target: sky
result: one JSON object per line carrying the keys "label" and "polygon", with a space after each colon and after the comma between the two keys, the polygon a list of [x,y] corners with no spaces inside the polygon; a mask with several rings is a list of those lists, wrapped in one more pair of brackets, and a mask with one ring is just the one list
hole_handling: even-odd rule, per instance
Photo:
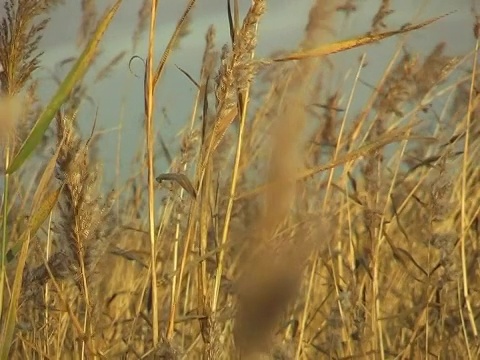
{"label": "sky", "polygon": [[[118,146],[120,147],[122,177],[130,174],[132,161],[143,135],[140,123],[143,110],[143,93],[142,65],[140,61],[134,62],[130,71],[128,63],[132,56],[146,57],[148,33],[144,34],[136,51],[132,47],[132,35],[137,23],[140,0],[124,0],[119,11],[101,43],[102,55],[96,66],[97,70],[122,51],[126,51],[126,55],[106,80],[90,88],[89,94],[94,100],[94,104],[86,103],[78,119],[83,129],[88,129],[92,126],[95,113],[98,109],[97,129],[105,130],[100,154],[105,164],[106,179],[113,179]],[[156,123],[163,136],[173,144],[180,140],[173,137],[189,117],[195,93],[194,85],[174,66],[177,65],[196,77],[201,61],[206,30],[212,24],[216,27],[218,48],[228,41],[228,22],[226,14],[226,0],[198,0],[193,12],[190,34],[182,40],[180,47],[171,58],[157,92],[156,101]],[[407,23],[420,21],[454,11],[454,13],[425,29],[410,34],[409,48],[426,54],[440,41],[446,41],[448,55],[462,55],[474,48],[474,41],[472,29],[474,20],[470,10],[473,0],[392,0],[392,7],[396,12],[387,18],[388,30],[396,29]],[[80,0],[65,0],[66,4],[59,7],[51,14],[51,20],[41,44],[44,53],[41,59],[41,68],[37,73],[38,77],[45,80],[41,82],[41,98],[46,102],[56,90],[56,84],[48,79],[51,70],[64,75],[69,67],[61,70],[55,65],[67,58],[78,55],[81,51],[76,44],[80,15]],[[313,0],[269,0],[267,4],[267,11],[260,24],[257,56],[264,57],[277,50],[294,50],[301,38]],[[391,39],[375,45],[334,56],[338,81],[344,81],[345,74],[354,74],[358,63],[358,56],[366,51],[369,66],[362,72],[362,80],[375,84],[395,50],[398,39]],[[335,38],[342,39],[360,35],[369,30],[372,18],[378,7],[380,0],[357,0],[358,10],[348,18],[338,16]],[[156,55],[158,59],[162,53],[186,4],[187,0],[159,0],[159,7],[156,32]],[[103,9],[112,4],[112,0],[97,0],[98,9]],[[243,10],[248,8],[251,0],[239,0]],[[165,107],[168,121],[164,117],[163,108]],[[157,172],[165,172],[168,168],[161,168]],[[118,145],[119,131],[121,135],[121,141]],[[362,99],[356,100],[360,107]],[[121,123],[121,131],[117,129]]]}

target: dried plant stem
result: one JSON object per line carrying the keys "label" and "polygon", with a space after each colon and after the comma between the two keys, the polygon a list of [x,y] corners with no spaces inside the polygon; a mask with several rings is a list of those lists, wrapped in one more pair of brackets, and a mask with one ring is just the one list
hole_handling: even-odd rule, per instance
{"label": "dried plant stem", "polygon": [[242,148],[244,131],[245,131],[246,115],[249,97],[250,87],[248,87],[245,92],[245,96],[243,98],[243,106],[240,121],[237,144],[234,168],[233,169],[232,178],[226,213],[225,215],[224,226],[221,239],[218,260],[218,266],[216,270],[215,283],[212,304],[212,311],[215,312],[218,302],[218,298],[222,275],[223,273],[224,245],[227,240],[233,205],[236,192]]}
{"label": "dried plant stem", "polygon": [[[124,116],[125,108],[126,96],[122,99],[121,111],[120,109],[119,120],[118,130],[117,143],[116,153],[115,170],[115,177],[116,175],[115,187],[116,189],[120,188],[120,173],[121,163],[120,150],[122,147],[122,143],[123,127],[125,115]],[[116,216],[118,217],[120,213],[120,202],[117,202],[115,205]]]}
{"label": "dried plant stem", "polygon": [[[408,141],[409,140],[404,140],[402,148],[399,153],[398,162],[394,174],[392,178],[390,187],[388,192],[387,199],[391,199],[391,196],[394,190],[394,187],[396,183],[400,168],[402,159],[405,153]],[[385,239],[384,235],[385,220],[386,222],[385,216],[382,216],[381,219],[378,234],[377,242],[376,253],[380,253],[380,247]],[[385,357],[385,352],[383,336],[382,324],[381,319],[377,319],[377,323],[378,329],[380,335],[379,338],[380,354],[382,359],[386,358]],[[380,302],[378,285],[378,281],[374,283],[375,288],[374,293],[376,294],[375,301],[376,312],[377,316],[380,314]],[[386,201],[385,206],[383,213],[384,214],[386,213],[389,205],[390,205],[389,201]],[[376,279],[378,274],[375,274],[374,277]],[[378,262],[378,258],[375,261],[376,264]],[[426,316],[428,316],[428,312],[426,312]]]}
{"label": "dried plant stem", "polygon": [[151,0],[151,17],[147,66],[146,103],[146,128],[148,172],[148,205],[149,229],[151,265],[150,264],[151,278],[152,316],[152,335],[154,348],[156,347],[159,341],[157,285],[156,264],[155,229],[154,205],[154,178],[153,155],[154,154],[153,141],[154,132],[153,125],[154,85],[153,61],[156,17],[157,4],[158,0]]}
{"label": "dried plant stem", "polygon": [[[83,256],[79,256],[79,260],[81,268],[82,280],[84,292],[85,304],[86,304],[85,308],[85,312],[83,322],[83,333],[88,335],[87,337],[93,333],[89,330],[89,326],[90,306],[91,306],[88,288],[87,284],[86,273],[85,265],[83,260]],[[85,359],[86,341],[89,341],[88,337],[87,339],[82,339],[81,348],[81,359]]]}
{"label": "dried plant stem", "polygon": [[[166,337],[169,341],[173,337],[177,305],[179,301],[178,297],[181,291],[183,271],[188,254],[187,252],[191,243],[187,240],[191,238],[188,236],[180,263],[180,268],[179,265],[179,244],[181,232],[180,226],[182,217],[179,212],[176,217],[176,221],[174,237],[173,256],[172,264],[173,266],[173,275],[171,281],[171,296],[170,303],[169,318],[166,333]],[[191,204],[190,213],[192,213],[197,210],[196,202]],[[179,197],[181,201],[185,194],[184,188],[182,186]],[[191,123],[191,128],[192,130],[196,112],[195,110],[192,114]],[[187,168],[187,164],[184,164],[183,169],[185,172]],[[197,103],[198,99],[194,101]]]}
{"label": "dried plant stem", "polygon": [[[0,320],[4,319],[3,318],[3,304],[5,292],[6,278],[6,271],[5,267],[6,263],[6,250],[8,238],[7,235],[8,203],[8,194],[9,174],[5,172],[4,177],[3,202],[2,215],[2,241],[0,259]],[[5,149],[5,169],[7,169],[9,165],[10,148],[7,139],[7,145]]]}
{"label": "dried plant stem", "polygon": [[[173,335],[173,331],[174,321],[176,313],[176,303],[177,279],[176,271],[178,268],[179,251],[180,229],[181,215],[177,214],[175,231],[173,249],[173,255],[172,264],[174,275],[171,280],[171,285],[170,316],[170,324],[167,328],[166,339],[170,340]],[[183,187],[181,190],[181,197],[183,194]]]}
{"label": "dried plant stem", "polygon": [[464,313],[462,307],[462,298],[461,281],[459,278],[457,285],[457,292],[458,308],[459,316],[460,316],[462,332],[464,337],[465,345],[466,350],[468,355],[468,359],[470,360],[472,359],[470,347],[470,343],[466,325]]}
{"label": "dried plant stem", "polygon": [[303,340],[305,335],[305,331],[308,314],[310,306],[310,301],[314,286],[315,275],[317,270],[317,264],[319,260],[319,254],[317,250],[312,257],[312,266],[309,279],[308,285],[308,289],[305,296],[305,305],[303,310],[301,323],[299,329],[298,345],[296,351],[295,360],[299,360],[303,346]]}
{"label": "dried plant stem", "polygon": [[[334,162],[336,160],[342,145],[342,138],[351,106],[360,75],[366,59],[366,54],[364,53],[361,58],[350,94],[348,98],[337,141],[333,157]],[[329,173],[323,205],[324,212],[328,207],[329,195],[333,179],[334,172],[334,168],[332,168]],[[337,276],[334,270],[331,270],[335,280],[335,288],[338,299],[340,299],[340,294],[339,289],[340,285],[338,282],[338,277],[342,277],[341,274],[342,268],[344,261],[340,252],[338,262],[338,266],[339,276]],[[337,300],[338,305],[342,320],[344,324],[344,328],[346,328],[346,321],[341,301]],[[348,162],[343,171],[345,175],[349,169]],[[349,349],[349,353],[353,354],[351,345],[351,341],[348,342]]]}
{"label": "dried plant stem", "polygon": [[[178,303],[177,292],[180,293],[181,282],[178,275],[179,266],[179,244],[181,232],[181,226],[182,214],[177,212],[174,237],[173,256],[172,264],[173,275],[171,281],[171,296],[170,303],[169,320],[166,333],[166,338],[170,340],[173,336],[174,324],[175,324],[176,308]],[[194,110],[191,117],[190,131],[192,130],[195,118],[197,106],[194,106]],[[184,198],[185,192],[184,188],[182,186],[179,197],[180,201]],[[199,98],[198,91],[195,101],[195,105],[197,105]],[[184,173],[187,169],[187,164],[184,164],[183,169]],[[183,264],[187,257],[183,257],[181,263]],[[192,205],[192,210],[196,207]],[[188,285],[187,290],[188,292]]]}
{"label": "dried plant stem", "polygon": [[[373,333],[371,340],[372,350],[377,351],[377,347],[381,348],[380,355],[382,360],[384,360],[384,343],[381,320],[379,316],[380,307],[378,274],[380,262],[380,257],[379,253],[381,242],[380,242],[375,245],[375,250],[372,275],[373,275],[372,284],[372,299],[374,299],[371,309],[371,326]],[[401,53],[403,44],[407,40],[403,37],[395,52],[388,64],[377,86],[377,89],[381,89],[391,73],[397,60]],[[361,128],[366,121],[369,111],[365,110],[362,115],[352,136],[352,140],[359,137]],[[369,103],[365,109],[368,109],[372,106],[379,95],[379,90],[375,90],[369,100]],[[361,141],[362,145],[366,141],[370,134],[375,122],[371,122]]]}
{"label": "dried plant stem", "polygon": [[[179,244],[181,232],[180,225],[181,227],[181,222],[182,214],[178,212],[177,216],[175,228],[175,233],[173,255],[173,270],[174,274],[172,277],[171,293],[170,308],[171,306],[170,313],[169,324],[167,328],[167,340],[173,335],[173,328],[175,321],[175,312],[177,301],[177,297],[176,295],[178,278],[177,273],[178,268],[179,250]],[[198,89],[195,96],[192,114],[191,114],[189,131],[192,131],[194,127],[200,95],[201,91]],[[181,186],[179,198],[181,202],[185,194],[185,190]],[[185,173],[187,169],[188,164],[186,162],[183,167],[183,172]],[[178,288],[179,293],[181,288]],[[187,301],[188,297],[184,300]],[[189,289],[187,285],[187,291]]]}
{"label": "dried plant stem", "polygon": [[[347,125],[347,121],[348,117],[360,77],[361,72],[364,66],[366,58],[365,52],[361,57],[355,77],[353,85],[349,95],[342,120],[334,153],[334,160],[336,160],[340,150],[341,150],[344,133]],[[342,303],[340,299],[340,284],[338,280],[342,278],[343,265],[345,262],[340,251],[338,261],[338,269],[339,273],[338,276],[333,268],[332,273],[335,280],[335,288],[338,300],[337,301],[340,314],[344,325],[344,329],[347,330],[347,321],[344,312]],[[323,205],[324,212],[328,207],[328,195],[331,188],[332,180],[333,182],[334,169],[332,168],[329,175],[328,182],[325,192],[326,192]],[[349,339],[348,344],[349,354],[353,355],[352,345],[350,336],[346,336]],[[350,167],[348,163],[343,170],[345,176]],[[339,244],[340,248],[343,245]],[[329,248],[331,252],[331,247],[329,247]]]}
{"label": "dried plant stem", "polygon": [[[52,243],[52,232],[50,231],[52,224],[52,214],[50,214],[48,222],[48,226],[47,239],[45,249],[45,257],[44,261],[47,262],[51,255]],[[44,329],[45,335],[43,335],[47,337],[50,330],[50,314],[48,306],[46,306],[45,309],[45,314]],[[49,303],[50,293],[50,287],[48,283],[45,286],[45,290],[44,294],[45,298],[45,303],[47,304]]]}
{"label": "dried plant stem", "polygon": [[[169,315],[166,333],[166,337],[169,341],[173,337],[174,333],[175,320],[176,314],[176,307],[180,300],[180,296],[182,285],[182,281],[187,260],[191,244],[191,240],[193,232],[194,225],[192,223],[191,219],[189,219],[189,224],[184,245],[184,249],[180,263],[180,265],[178,268],[178,246],[174,248],[174,257],[176,258],[174,266],[175,267],[175,271],[172,277],[172,298],[170,306]],[[193,202],[190,207],[189,214],[190,217],[197,211],[197,202]]]}
{"label": "dried plant stem", "polygon": [[[221,240],[219,245],[220,249],[218,257],[218,265],[216,271],[214,289],[211,308],[213,314],[217,309],[219,293],[222,275],[224,271],[224,245],[226,244],[228,235],[237,186],[243,144],[243,140],[247,118],[247,112],[250,95],[251,86],[251,82],[249,81],[243,91],[240,91],[238,95],[238,105],[240,112],[240,120],[237,143],[234,167],[233,168],[230,189]],[[239,24],[238,7],[238,3],[235,1],[234,12],[235,22],[234,27]],[[253,26],[251,30],[254,38],[256,38],[258,31],[258,17],[254,22]],[[252,1],[251,9],[257,8],[257,12],[264,5],[259,0],[257,5],[256,1]],[[248,54],[251,61],[255,57],[255,47],[253,46]]]}
{"label": "dried plant stem", "polygon": [[478,336],[478,333],[474,315],[471,304],[469,293],[468,281],[467,277],[468,275],[466,251],[465,244],[467,236],[468,222],[466,205],[468,196],[467,189],[467,179],[469,175],[469,155],[470,133],[471,124],[473,109],[473,104],[475,96],[475,84],[480,40],[477,37],[475,48],[471,83],[470,88],[468,108],[465,127],[465,136],[463,156],[463,162],[461,190],[461,234],[460,239],[462,268],[463,286],[463,294],[467,308],[469,320],[475,340]]}
{"label": "dried plant stem", "polygon": [[[341,148],[344,132],[346,125],[349,113],[354,96],[360,77],[361,71],[365,63],[366,55],[367,54],[363,53],[361,58],[350,94],[347,103],[341,125],[337,141],[334,152],[333,161],[337,160],[338,154]],[[329,191],[331,188],[331,184],[333,180],[334,168],[332,168],[329,173],[329,175],[323,206],[324,209],[326,209],[328,204],[329,195]],[[345,173],[348,169],[348,165],[344,170]]]}

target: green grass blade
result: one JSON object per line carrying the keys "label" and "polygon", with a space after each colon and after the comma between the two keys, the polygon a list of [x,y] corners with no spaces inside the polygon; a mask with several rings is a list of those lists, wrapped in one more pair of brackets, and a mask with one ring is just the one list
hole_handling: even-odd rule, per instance
{"label": "green grass blade", "polygon": [[58,190],[46,197],[40,208],[35,212],[30,221],[29,227],[27,228],[26,232],[21,235],[20,240],[16,243],[7,251],[6,256],[6,261],[11,262],[15,257],[15,256],[20,250],[23,244],[28,237],[28,234],[35,234],[53,208],[57,201],[61,191],[61,186]]}
{"label": "green grass blade", "polygon": [[107,11],[99,23],[92,37],[84,50],[72,68],[59,87],[57,91],[49,103],[43,110],[31,132],[19,151],[8,168],[6,173],[10,174],[18,170],[40,142],[44,134],[51,122],[54,116],[64,102],[75,85],[82,79],[95,55],[99,44],[104,34],[120,5],[123,0],[117,0],[113,6]]}

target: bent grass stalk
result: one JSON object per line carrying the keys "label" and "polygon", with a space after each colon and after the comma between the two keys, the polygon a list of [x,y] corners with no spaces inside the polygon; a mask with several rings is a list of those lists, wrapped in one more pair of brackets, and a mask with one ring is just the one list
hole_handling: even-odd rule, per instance
{"label": "bent grass stalk", "polygon": [[151,0],[151,15],[146,72],[145,78],[146,80],[145,98],[146,108],[146,128],[148,172],[148,210],[149,228],[150,250],[151,297],[152,307],[152,326],[153,346],[156,347],[159,341],[158,303],[157,286],[156,242],[155,235],[155,215],[154,211],[155,207],[154,180],[154,171],[153,158],[154,154],[153,143],[154,134],[153,119],[155,85],[154,81],[153,62],[156,16],[157,12],[157,0]]}
{"label": "bent grass stalk", "polygon": [[[9,178],[9,174],[5,173],[3,177],[3,194],[2,219],[2,237],[0,267],[0,320],[2,320],[5,314],[3,312],[3,305],[6,295],[6,265],[7,253],[8,231],[7,227],[8,225],[8,198]],[[6,169],[9,165],[10,147],[8,141],[5,150],[5,156],[4,160]]]}
{"label": "bent grass stalk", "polygon": [[[462,271],[462,280],[463,296],[467,309],[468,317],[473,334],[474,339],[478,339],[478,332],[474,313],[473,313],[469,291],[468,275],[466,249],[467,227],[468,222],[467,211],[467,179],[468,163],[471,161],[469,156],[471,129],[473,106],[474,101],[480,99],[480,94],[475,95],[475,85],[476,79],[475,75],[477,70],[480,39],[477,33],[475,45],[475,52],[473,57],[472,74],[469,91],[468,104],[468,109],[466,117],[466,125],[462,167],[461,198],[461,231],[460,240]],[[468,349],[470,352],[470,347],[467,334],[465,340],[466,340]]]}

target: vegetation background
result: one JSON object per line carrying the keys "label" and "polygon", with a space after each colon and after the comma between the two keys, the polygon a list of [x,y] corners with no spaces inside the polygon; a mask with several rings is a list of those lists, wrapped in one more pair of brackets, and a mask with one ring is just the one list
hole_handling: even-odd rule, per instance
{"label": "vegetation background", "polygon": [[120,1],[3,0],[0,15],[0,148],[2,152],[0,282],[0,358],[103,358],[228,359],[479,358],[479,197],[478,176],[480,98],[478,72],[480,6],[474,0],[448,1],[329,0],[307,1]]}

